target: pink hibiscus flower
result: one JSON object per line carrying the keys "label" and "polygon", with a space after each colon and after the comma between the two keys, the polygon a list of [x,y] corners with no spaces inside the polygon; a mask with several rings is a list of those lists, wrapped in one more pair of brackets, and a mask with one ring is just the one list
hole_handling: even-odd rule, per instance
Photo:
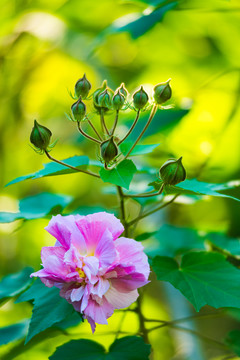
{"label": "pink hibiscus flower", "polygon": [[74,215],[64,216],[58,215],[52,218],[46,230],[57,239],[54,247],[42,247],[41,256],[43,268],[30,276],[39,277],[44,284],[49,287],[55,286],[60,288],[60,295],[73,305],[76,311],[80,312],[89,322],[94,333],[96,324],[107,324],[107,320],[113,313],[114,309],[126,308],[137,299],[138,293],[136,289],[148,283],[148,278],[150,270],[147,257],[143,251],[143,246],[134,240],[120,236],[124,230],[123,224],[113,215],[105,212],[101,212],[86,216]]}

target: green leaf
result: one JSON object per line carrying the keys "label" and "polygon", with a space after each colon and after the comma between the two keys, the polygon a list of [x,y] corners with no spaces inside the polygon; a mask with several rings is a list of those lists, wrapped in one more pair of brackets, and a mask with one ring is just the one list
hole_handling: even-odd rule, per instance
{"label": "green leaf", "polygon": [[155,232],[146,232],[139,235],[134,239],[137,241],[142,241],[146,240],[150,238],[156,234],[157,234],[157,231],[153,231]]}
{"label": "green leaf", "polygon": [[52,360],[119,360],[148,360],[150,352],[150,345],[144,343],[143,339],[139,337],[133,336],[129,336],[116,340],[110,347],[107,353],[104,347],[100,344],[96,342],[87,339],[73,340],[57,348],[55,352],[49,359]]}
{"label": "green leaf", "polygon": [[170,225],[165,224],[157,231],[156,231],[152,238],[144,243],[144,250],[146,254],[152,257],[157,255],[166,256],[173,256],[185,253],[187,251],[197,249],[204,249],[204,240],[203,236],[200,236],[197,231],[192,229],[186,228],[177,227]]}
{"label": "green leaf", "polygon": [[235,353],[239,356],[240,356],[240,330],[234,330],[229,332],[225,340],[226,345]]}
{"label": "green leaf", "polygon": [[29,320],[25,320],[25,321],[8,326],[0,328],[0,345],[7,344],[11,342],[16,341],[25,337],[26,336],[29,324]]}
{"label": "green leaf", "polygon": [[41,193],[36,195],[25,198],[19,201],[19,212],[15,213],[7,212],[0,212],[0,223],[8,223],[16,220],[23,219],[28,220],[46,217],[46,216],[50,215],[54,215],[62,211],[65,207],[71,203],[73,198],[71,196],[63,195],[48,193]]}
{"label": "green leaf", "polygon": [[[67,174],[75,173],[78,172],[74,170],[60,164],[54,162],[50,162],[46,164],[44,164],[44,168],[32,174],[27,174],[29,175],[19,177],[9,182],[6,186],[12,185],[25,180],[30,179],[35,179],[50,176],[62,175]],[[79,169],[86,169],[89,163],[89,158],[86,156],[76,156],[62,160],[64,162],[69,165],[76,167]]]}
{"label": "green leaf", "polygon": [[[240,183],[229,182],[220,184],[212,183],[201,182],[196,179],[192,179],[190,180],[186,180],[182,182],[175,186],[166,186],[164,192],[166,194],[172,194],[179,193],[185,195],[190,195],[194,194],[199,195],[208,195],[213,196],[230,198],[235,200],[240,201],[240,196],[236,190],[240,188]],[[149,184],[149,186],[153,186],[158,191],[163,181],[158,180]]]}
{"label": "green leaf", "polygon": [[[75,311],[72,305],[67,302],[64,298],[60,297],[59,293],[59,289],[55,287],[49,288],[44,285],[38,278],[30,289],[21,295],[17,301],[18,302],[33,300],[34,306],[30,323],[29,327],[29,331],[25,343],[28,343],[34,336],[47,329],[59,323],[64,320],[69,318],[73,315]],[[81,319],[80,314],[79,315],[79,319]]]}
{"label": "green leaf", "polygon": [[18,295],[22,292],[31,284],[32,280],[29,276],[33,271],[32,267],[27,267],[20,271],[20,272],[8,275],[3,278],[2,279],[0,283],[0,298],[1,302],[8,298],[14,297]]}
{"label": "green leaf", "polygon": [[178,3],[177,1],[172,1],[174,2],[164,5],[157,9],[155,9],[148,14],[138,13],[140,14],[130,14],[132,15],[131,19],[134,18],[134,20],[131,20],[126,23],[126,17],[123,17],[116,20],[109,28],[105,30],[104,35],[108,33],[128,32],[132,37],[133,39],[137,39],[139,37],[143,35],[153,27],[157,23],[161,21],[166,13],[176,7]]}
{"label": "green leaf", "polygon": [[240,308],[240,271],[228,262],[223,255],[217,253],[199,252],[192,252],[183,256],[181,266],[172,258],[158,256],[153,259],[152,266],[157,276],[158,280],[168,281],[184,295],[193,305],[198,312],[203,305],[209,305],[215,308],[226,307],[233,307]]}
{"label": "green leaf", "polygon": [[[131,151],[131,156],[142,155],[147,154],[153,152],[153,150],[159,146],[161,144],[152,144],[150,145],[136,145],[132,152]],[[129,142],[125,143],[125,142],[120,145],[120,149],[124,156],[125,155],[126,155],[131,148],[132,147],[132,143]]]}
{"label": "green leaf", "polygon": [[134,174],[136,173],[137,169],[133,162],[130,160],[124,160],[115,168],[112,170],[106,170],[102,168],[99,173],[102,180],[109,183],[123,187],[127,189],[129,189],[130,184]]}

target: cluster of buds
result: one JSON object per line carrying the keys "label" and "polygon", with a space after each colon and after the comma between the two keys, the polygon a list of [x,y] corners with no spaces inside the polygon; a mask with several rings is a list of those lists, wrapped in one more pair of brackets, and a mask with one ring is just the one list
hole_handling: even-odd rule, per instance
{"label": "cluster of buds", "polygon": [[[99,145],[100,158],[104,164],[105,169],[110,170],[116,165],[119,158],[121,161],[127,157],[140,139],[153,117],[158,107],[170,99],[172,95],[172,91],[170,85],[170,79],[165,82],[157,84],[153,90],[153,95],[152,100],[142,86],[132,96],[130,101],[129,94],[123,82],[114,92],[107,84],[106,79],[99,88],[89,95],[92,86],[84,73],[84,76],[77,81],[74,88],[76,101],[71,105],[71,120],[77,122],[79,132],[88,139],[95,142]],[[175,185],[186,178],[186,172],[180,160],[169,159],[160,169],[160,177],[165,185]],[[119,150],[119,146],[130,134],[137,122],[141,112],[148,109],[152,109],[149,119],[142,132],[135,142],[127,155],[123,156]],[[51,131],[46,127],[41,125],[35,120],[30,139],[31,142],[39,152],[48,152],[53,147],[50,144],[50,139],[52,135]],[[137,112],[136,118],[133,124],[124,137],[120,139],[114,135],[115,130],[118,122],[119,113],[130,108]],[[101,132],[92,124],[87,115],[87,106],[83,101],[91,100],[94,110],[100,117]],[[91,126],[98,138],[92,137],[83,130],[81,124],[85,119]],[[115,112],[115,120],[111,129],[108,128],[104,116]]]}

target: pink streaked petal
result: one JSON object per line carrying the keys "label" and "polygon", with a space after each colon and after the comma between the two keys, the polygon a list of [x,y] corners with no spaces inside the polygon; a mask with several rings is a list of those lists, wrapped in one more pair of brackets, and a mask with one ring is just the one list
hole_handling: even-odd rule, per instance
{"label": "pink streaked petal", "polygon": [[80,215],[74,216],[73,215],[65,216],[58,215],[53,217],[52,218],[48,225],[45,229],[58,240],[58,241],[64,248],[68,249],[70,246],[71,242],[83,253],[87,252],[86,251],[86,245],[84,239],[81,235],[76,225],[76,221],[78,221],[82,218]]}
{"label": "pink streaked petal", "polygon": [[83,312],[86,308],[88,305],[90,294],[90,289],[91,289],[89,285],[89,283],[86,287],[85,285],[84,292],[82,299],[80,308],[80,312]]}
{"label": "pink streaked petal", "polygon": [[100,277],[96,285],[92,288],[91,293],[100,297],[101,298],[108,290],[110,286],[109,281],[104,279]]}
{"label": "pink streaked petal", "polygon": [[113,214],[109,214],[104,212],[99,213],[91,214],[84,217],[78,221],[77,220],[77,225],[86,242],[88,250],[88,254],[93,254],[96,248],[98,243],[100,240],[106,229],[108,229],[112,235],[114,241],[124,230],[124,228],[120,222]]}
{"label": "pink streaked petal", "polygon": [[41,257],[43,264],[46,261],[49,256],[54,255],[60,259],[63,260],[65,253],[66,250],[61,246],[57,247],[53,246],[54,247],[43,247],[41,251]]}
{"label": "pink streaked petal", "polygon": [[94,334],[96,328],[96,324],[94,320],[90,317],[87,316],[85,317],[89,323],[91,327],[92,333]]}
{"label": "pink streaked petal", "polygon": [[64,263],[73,267],[77,266],[77,267],[81,268],[82,266],[82,261],[80,259],[80,255],[76,248],[71,243],[69,250],[66,251],[64,257]]}
{"label": "pink streaked petal", "polygon": [[85,287],[83,286],[80,287],[72,290],[71,295],[71,300],[72,302],[76,301],[80,301],[82,298],[84,293]]}
{"label": "pink streaked petal", "polygon": [[85,266],[83,267],[84,271],[87,269],[91,272],[92,275],[96,275],[98,274],[99,266],[99,259],[97,257],[93,256],[88,256],[83,259]]}
{"label": "pink streaked petal", "polygon": [[119,262],[123,265],[128,265],[132,266],[132,264],[135,268],[135,272],[143,273],[146,279],[149,277],[150,269],[148,262],[148,259],[146,255],[143,251],[143,247],[142,244],[132,239],[122,237],[118,239],[117,239],[115,243],[117,252],[118,250],[119,256]]}
{"label": "pink streaked petal", "polygon": [[94,322],[101,324],[107,324],[107,318],[108,318],[113,314],[114,308],[104,297],[101,305],[99,304],[95,301],[91,299],[89,299],[89,301],[84,313],[86,317],[90,317]]}
{"label": "pink streaked petal", "polygon": [[99,258],[100,264],[101,267],[105,268],[110,266],[115,260],[117,255],[111,232],[107,229],[106,229],[98,243],[95,252],[95,256]]}
{"label": "pink streaked petal", "polygon": [[68,270],[62,259],[59,258],[55,255],[49,255],[48,257],[44,259],[43,264],[45,270],[50,274],[56,275],[59,277],[64,277],[68,274]]}
{"label": "pink streaked petal", "polygon": [[150,282],[145,278],[146,277],[142,274],[138,273],[132,273],[134,274],[127,275],[124,277],[123,278],[111,279],[112,286],[116,288],[118,290],[126,293],[130,291],[134,290],[145,285]]}
{"label": "pink streaked petal", "polygon": [[112,286],[111,286],[105,295],[104,295],[107,300],[114,308],[119,309],[125,308],[129,306],[134,302],[135,302],[139,295],[137,291],[138,290],[134,290],[126,293],[122,293]]}

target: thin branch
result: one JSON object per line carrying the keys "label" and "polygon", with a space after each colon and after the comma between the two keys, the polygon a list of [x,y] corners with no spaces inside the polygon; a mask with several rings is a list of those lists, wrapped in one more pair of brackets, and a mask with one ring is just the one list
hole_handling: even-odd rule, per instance
{"label": "thin branch", "polygon": [[78,120],[77,125],[78,129],[81,134],[85,137],[92,141],[97,142],[95,143],[101,144],[101,141],[98,140],[89,135],[83,131],[81,127],[81,124]]}
{"label": "thin branch", "polygon": [[146,322],[157,322],[162,323],[173,324],[173,325],[178,323],[185,322],[190,320],[201,319],[215,318],[220,317],[223,315],[224,315],[224,311],[220,311],[216,313],[203,314],[199,314],[186,317],[173,320],[167,321],[167,320],[149,319],[144,318]]}
{"label": "thin branch", "polygon": [[128,226],[130,226],[144,218],[158,211],[171,204],[180,194],[176,194],[170,201],[165,203],[158,207],[150,211],[145,213],[138,217],[137,217],[128,223]]}
{"label": "thin branch", "polygon": [[103,109],[101,109],[100,118],[103,129],[106,131],[107,135],[111,135],[110,134],[105,122]]}
{"label": "thin branch", "polygon": [[100,178],[100,176],[99,175],[86,170],[79,169],[73,166],[67,164],[54,158],[46,151],[45,152],[46,156],[52,161],[53,161],[59,164],[69,168],[75,171],[84,173],[95,177]]}
{"label": "thin branch", "polygon": [[128,235],[128,224],[126,220],[125,206],[124,202],[124,198],[122,188],[119,186],[117,186],[117,189],[120,201],[121,217],[123,223],[124,229],[125,227],[125,233],[124,231],[126,238]]}
{"label": "thin branch", "polygon": [[134,128],[139,118],[140,112],[140,110],[138,110],[136,116],[136,117],[132,125],[124,137],[124,138],[119,141],[118,144],[119,145],[128,137]]}
{"label": "thin branch", "polygon": [[142,309],[141,306],[142,302],[142,298],[140,295],[137,299],[137,309],[136,309],[139,319],[139,332],[141,333],[144,340],[144,342],[149,344],[148,331],[145,326],[145,319],[142,313]]}
{"label": "thin branch", "polygon": [[103,141],[97,130],[93,124],[88,118],[87,120],[89,124],[92,128],[95,133],[101,142],[102,141]]}
{"label": "thin branch", "polygon": [[110,132],[112,136],[113,135],[114,135],[115,130],[118,122],[119,114],[119,110],[116,110],[116,114],[114,124]]}
{"label": "thin branch", "polygon": [[158,192],[156,193],[152,193],[152,191],[147,193],[139,194],[133,195],[135,194],[124,194],[124,197],[131,198],[144,198],[151,197],[159,195],[163,192],[164,187],[164,183],[163,183],[160,188]]}
{"label": "thin branch", "polygon": [[145,132],[150,124],[158,108],[158,106],[156,105],[154,105],[151,112],[148,120],[145,126],[140,134],[128,152],[125,156],[124,159],[126,159],[130,154],[139,141],[142,137]]}

